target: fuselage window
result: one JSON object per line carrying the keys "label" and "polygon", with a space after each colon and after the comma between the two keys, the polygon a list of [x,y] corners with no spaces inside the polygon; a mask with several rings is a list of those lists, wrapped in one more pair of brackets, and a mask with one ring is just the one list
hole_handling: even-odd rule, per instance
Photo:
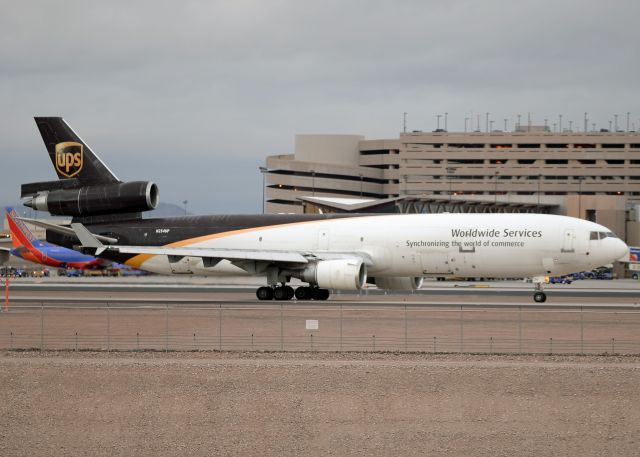
{"label": "fuselage window", "polygon": [[592,231],[591,233],[590,231],[590,240],[597,240],[599,239],[598,234],[598,232],[596,232]]}

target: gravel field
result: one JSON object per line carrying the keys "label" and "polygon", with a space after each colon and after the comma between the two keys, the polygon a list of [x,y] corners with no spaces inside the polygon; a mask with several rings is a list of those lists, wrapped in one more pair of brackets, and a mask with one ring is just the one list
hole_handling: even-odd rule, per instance
{"label": "gravel field", "polygon": [[440,355],[423,354],[180,352],[176,353],[0,352],[0,455],[5,456],[176,456],[246,455],[267,456],[332,455],[449,455],[454,456],[637,455],[640,448],[640,357],[584,357]]}

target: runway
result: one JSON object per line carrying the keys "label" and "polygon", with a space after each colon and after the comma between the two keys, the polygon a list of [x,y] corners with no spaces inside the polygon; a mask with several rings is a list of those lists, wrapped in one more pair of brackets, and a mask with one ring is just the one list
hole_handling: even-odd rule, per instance
{"label": "runway", "polygon": [[142,349],[165,350],[371,351],[515,353],[640,353],[640,310],[637,283],[626,281],[607,282],[617,288],[605,289],[599,281],[585,282],[578,287],[562,285],[549,287],[547,303],[537,305],[531,298],[531,284],[504,282],[471,288],[454,284],[430,282],[429,287],[416,293],[383,294],[376,290],[367,290],[360,293],[334,293],[328,301],[257,301],[252,284],[220,284],[144,282],[89,281],[16,282],[10,286],[9,312],[0,313],[0,348],[135,350]]}
{"label": "runway", "polygon": [[[332,307],[348,305],[354,307],[406,306],[417,307],[486,306],[539,308],[538,309],[566,307],[613,308],[634,308],[640,306],[640,282],[631,280],[599,281],[579,281],[569,285],[549,285],[545,289],[549,299],[543,305],[532,301],[533,284],[517,281],[501,281],[478,283],[428,281],[422,289],[411,292],[387,292],[372,288],[356,292],[334,292],[327,302],[290,300],[281,303],[287,306],[314,307]],[[276,301],[260,301],[255,298],[255,284],[208,284],[201,281],[170,282],[166,280],[143,278],[133,281],[129,277],[124,281],[108,278],[54,279],[45,280],[15,281],[10,284],[10,300],[14,305],[123,306],[151,305],[194,306],[272,306]]]}

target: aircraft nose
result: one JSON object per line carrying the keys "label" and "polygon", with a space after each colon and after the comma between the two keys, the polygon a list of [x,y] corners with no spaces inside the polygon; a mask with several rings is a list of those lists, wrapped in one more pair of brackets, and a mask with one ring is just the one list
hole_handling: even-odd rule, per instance
{"label": "aircraft nose", "polygon": [[612,252],[615,256],[615,259],[619,261],[629,261],[629,248],[626,243],[619,239],[615,239],[615,246],[614,244]]}

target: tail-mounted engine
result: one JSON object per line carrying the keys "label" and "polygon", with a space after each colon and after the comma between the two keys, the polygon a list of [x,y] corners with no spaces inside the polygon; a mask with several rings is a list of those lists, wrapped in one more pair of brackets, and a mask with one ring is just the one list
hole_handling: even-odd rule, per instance
{"label": "tail-mounted engine", "polygon": [[157,185],[152,182],[137,181],[132,182],[65,188],[65,184],[49,187],[49,183],[36,183],[23,185],[22,198],[26,198],[24,205],[40,211],[47,211],[53,215],[80,217],[111,214],[140,212],[155,209],[158,203],[159,194]]}

